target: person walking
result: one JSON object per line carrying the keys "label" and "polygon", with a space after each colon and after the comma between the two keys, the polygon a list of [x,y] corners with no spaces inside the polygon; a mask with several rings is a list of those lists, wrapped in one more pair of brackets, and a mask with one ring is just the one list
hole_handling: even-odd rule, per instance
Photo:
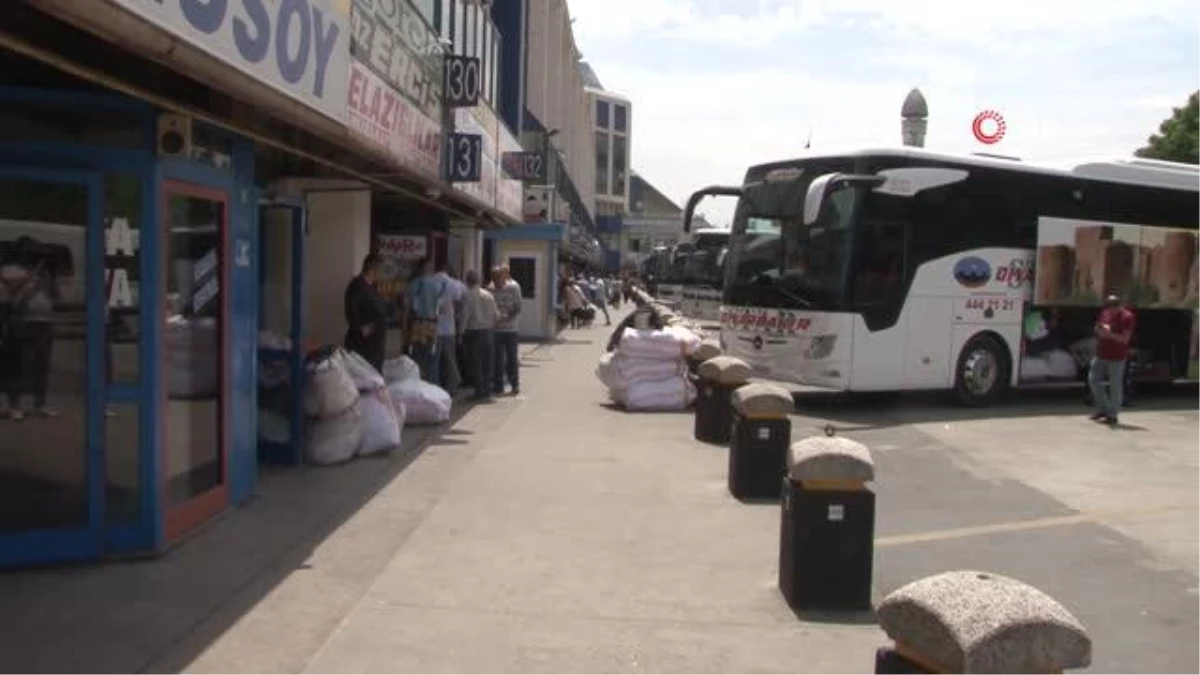
{"label": "person walking", "polygon": [[1088,380],[1096,409],[1090,419],[1113,425],[1118,424],[1118,414],[1122,404],[1127,363],[1130,352],[1130,344],[1136,325],[1136,318],[1132,310],[1126,307],[1119,296],[1113,294],[1106,298],[1104,307],[1100,312],[1094,329],[1097,337],[1097,350],[1090,367]]}
{"label": "person walking", "polygon": [[606,326],[611,326],[611,319],[608,310],[608,292],[602,277],[594,276],[590,278],[590,284],[593,290],[594,302],[603,313],[606,321]]}
{"label": "person walking", "polygon": [[359,274],[349,282],[344,292],[344,315],[348,327],[344,337],[344,348],[360,355],[377,370],[382,371],[386,344],[386,319],[384,305],[374,289],[378,275],[379,260],[375,254],[368,254],[363,260]]}
{"label": "person walking", "polygon": [[499,313],[495,299],[489,291],[481,287],[479,274],[472,269],[466,273],[466,289],[463,296],[462,307],[463,342],[466,348],[467,358],[466,366],[471,375],[475,390],[471,400],[478,401],[486,401],[492,398],[493,368],[492,363],[495,349],[494,330]]}
{"label": "person walking", "polygon": [[407,305],[405,333],[408,337],[409,356],[418,364],[422,379],[432,384],[439,384],[440,378],[437,345],[438,310],[443,289],[441,283],[434,277],[432,261],[427,257],[421,259],[414,269],[405,291]]}
{"label": "person walking", "polygon": [[434,277],[442,286],[442,295],[439,301],[436,351],[439,364],[440,386],[453,396],[462,384],[462,380],[457,357],[457,337],[459,333],[457,325],[457,315],[465,290],[465,286],[451,275],[448,263],[442,263]]}
{"label": "person walking", "polygon": [[498,316],[495,327],[495,359],[493,364],[494,386],[494,393],[498,395],[504,393],[504,384],[506,376],[514,396],[520,394],[518,350],[518,320],[522,305],[522,290],[518,282],[511,278],[510,271],[505,264],[494,269],[493,276],[494,289],[492,293],[498,309]]}

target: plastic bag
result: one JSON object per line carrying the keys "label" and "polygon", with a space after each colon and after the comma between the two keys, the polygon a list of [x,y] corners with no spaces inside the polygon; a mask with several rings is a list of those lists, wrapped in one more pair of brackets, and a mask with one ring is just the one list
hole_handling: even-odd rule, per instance
{"label": "plastic bag", "polygon": [[346,367],[344,359],[336,351],[327,357],[311,361],[307,366],[308,382],[303,395],[303,410],[309,417],[324,418],[336,417],[358,402],[358,390]]}
{"label": "plastic bag", "polygon": [[420,372],[418,364],[409,357],[405,355],[404,355],[385,361],[383,365],[383,376],[387,384],[419,379],[420,377]]}
{"label": "plastic bag", "polygon": [[379,389],[360,395],[358,407],[361,415],[363,438],[358,450],[359,455],[370,455],[382,453],[397,447],[401,444],[401,430],[403,423],[397,416],[397,409],[393,404],[391,397],[386,389]]}
{"label": "plastic bag", "polygon": [[363,440],[363,428],[361,415],[358,409],[357,398],[355,404],[337,416],[310,420],[305,439],[305,456],[310,463],[318,465],[331,465],[346,462],[355,456]]}
{"label": "plastic bag", "polygon": [[359,392],[365,392],[374,391],[385,387],[386,383],[384,377],[368,362],[358,353],[344,349],[340,354],[348,373]]}
{"label": "plastic bag", "polygon": [[403,403],[406,409],[406,425],[432,425],[449,421],[452,403],[451,396],[444,389],[419,379],[392,382],[387,389],[393,400]]}

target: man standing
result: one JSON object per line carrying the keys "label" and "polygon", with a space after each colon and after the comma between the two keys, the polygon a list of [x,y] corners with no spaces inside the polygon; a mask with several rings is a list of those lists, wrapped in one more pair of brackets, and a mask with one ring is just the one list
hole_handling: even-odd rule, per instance
{"label": "man standing", "polygon": [[464,328],[463,341],[466,346],[467,364],[475,389],[472,400],[483,401],[491,399],[491,385],[493,381],[492,362],[495,348],[494,341],[494,329],[498,315],[498,309],[493,295],[488,291],[480,287],[480,278],[478,273],[473,270],[466,273],[466,288],[462,304],[463,308],[462,323]]}
{"label": "man standing", "polygon": [[509,268],[504,264],[493,270],[494,297],[499,313],[495,328],[495,358],[493,368],[495,394],[503,394],[506,374],[513,395],[519,395],[518,328],[517,321],[522,305],[522,291],[520,285],[511,278]]}
{"label": "man standing", "polygon": [[1090,418],[1096,421],[1103,421],[1111,425],[1117,424],[1123,396],[1125,373],[1129,351],[1129,346],[1136,324],[1135,314],[1123,304],[1118,295],[1108,295],[1096,323],[1097,349],[1089,371],[1089,384],[1097,410]]}
{"label": "man standing", "polygon": [[382,371],[386,342],[386,331],[384,307],[375,290],[379,262],[376,254],[368,254],[363,260],[359,275],[350,281],[344,292],[344,313],[348,328],[344,338],[345,349],[358,353],[377,370]]}
{"label": "man standing", "polygon": [[433,278],[442,284],[442,292],[439,302],[438,312],[437,343],[436,349],[439,361],[440,386],[453,396],[461,384],[461,376],[457,360],[457,336],[456,317],[457,309],[461,304],[465,290],[464,285],[450,274],[448,263],[442,262]]}
{"label": "man standing", "polygon": [[590,284],[593,290],[594,302],[605,315],[606,322],[605,326],[611,326],[611,319],[608,310],[608,291],[606,287],[602,276],[592,276],[590,279]]}

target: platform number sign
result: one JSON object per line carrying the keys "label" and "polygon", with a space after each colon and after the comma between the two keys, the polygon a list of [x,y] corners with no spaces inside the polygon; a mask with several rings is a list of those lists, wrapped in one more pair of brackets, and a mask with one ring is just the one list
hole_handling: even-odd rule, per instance
{"label": "platform number sign", "polygon": [[482,82],[481,63],[479,58],[451,54],[444,57],[445,87],[445,105],[450,108],[471,107],[478,105],[481,93]]}
{"label": "platform number sign", "polygon": [[482,136],[478,134],[451,133],[447,137],[447,175],[446,180],[450,182],[477,182],[481,181]]}
{"label": "platform number sign", "polygon": [[540,153],[534,152],[521,151],[502,153],[502,167],[509,177],[515,180],[536,180],[542,178],[543,161]]}

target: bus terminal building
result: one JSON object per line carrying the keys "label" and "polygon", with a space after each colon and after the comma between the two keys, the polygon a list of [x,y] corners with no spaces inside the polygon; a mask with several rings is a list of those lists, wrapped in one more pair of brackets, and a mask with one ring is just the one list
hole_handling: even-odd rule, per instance
{"label": "bus terminal building", "polygon": [[[370,250],[388,255],[397,281],[420,256],[478,268],[485,231],[521,222],[522,184],[501,172],[497,148],[520,149],[518,139],[484,101],[448,116],[442,104],[439,21],[408,4],[309,0],[270,3],[108,0],[31,0],[9,3],[0,27],[0,303],[8,312],[32,290],[53,302],[42,323],[0,336],[0,366],[7,384],[0,414],[0,567],[159,553],[256,491],[260,462],[299,463],[299,433],[268,447],[258,439],[261,360],[276,359],[298,377],[305,347],[342,341],[342,290]],[[484,139],[482,179],[474,183],[447,183],[442,174],[443,138],[465,124]],[[350,13],[357,11],[396,52],[391,62],[413,65],[406,77],[368,61]],[[261,335],[273,335],[275,350],[260,350]]]}

